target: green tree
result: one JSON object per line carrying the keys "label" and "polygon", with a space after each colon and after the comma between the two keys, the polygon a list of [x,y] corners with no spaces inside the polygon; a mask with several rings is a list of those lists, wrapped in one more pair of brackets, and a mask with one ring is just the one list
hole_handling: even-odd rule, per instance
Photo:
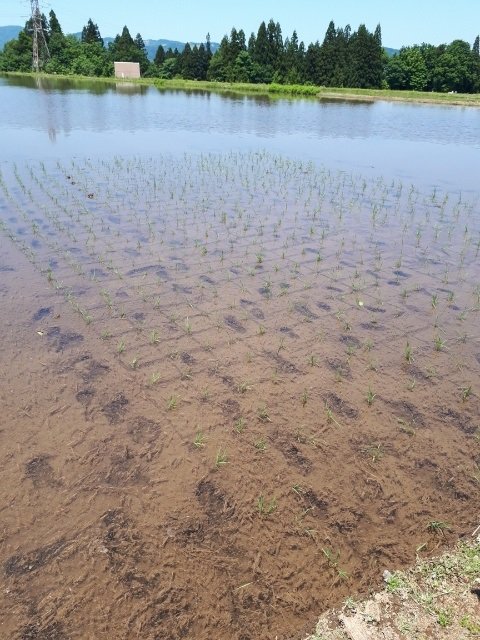
{"label": "green tree", "polygon": [[52,67],[58,67],[58,72],[63,71],[65,49],[67,45],[66,40],[59,22],[54,11],[52,9],[49,14],[48,43],[50,58],[51,58],[47,66],[46,71],[50,71]]}
{"label": "green tree", "polygon": [[421,50],[417,45],[412,47],[403,47],[400,52],[389,59],[386,65],[385,72],[386,80],[390,89],[401,89],[421,91],[425,90],[428,84],[428,72],[426,63]]}
{"label": "green tree", "polygon": [[110,56],[112,61],[137,62],[140,64],[140,69],[142,74],[148,70],[150,64],[146,52],[142,37],[138,33],[135,40],[131,36],[127,26],[123,27],[122,34],[116,36],[116,37],[109,47]]}
{"label": "green tree", "polygon": [[365,25],[361,24],[358,29],[351,37],[349,41],[349,69],[347,81],[350,87],[358,88],[381,88],[383,80],[383,49],[378,36],[381,28],[377,27],[376,34],[371,34],[367,29]]}
{"label": "green tree", "polygon": [[446,92],[451,91],[468,93],[473,91],[476,84],[476,71],[474,57],[471,51],[470,46],[467,42],[460,40],[455,40],[448,45],[439,57],[434,72],[434,88],[438,91]]}
{"label": "green tree", "polygon": [[316,84],[328,86],[332,86],[332,82],[337,62],[338,53],[337,48],[337,34],[334,22],[332,20],[328,26],[323,42],[318,52],[316,74]]}
{"label": "green tree", "polygon": [[480,58],[480,36],[478,35],[477,35],[474,42],[472,48],[472,52],[475,57]]}
{"label": "green tree", "polygon": [[63,32],[59,22],[54,11],[52,9],[49,14],[49,35],[55,34],[59,34],[63,35]]}
{"label": "green tree", "polygon": [[166,56],[164,48],[162,45],[159,45],[156,52],[154,60],[154,64],[158,67],[162,67],[160,66],[165,62]]}
{"label": "green tree", "polygon": [[0,55],[0,71],[7,71],[30,72],[32,69],[32,37],[28,34],[26,30],[22,30],[19,34],[17,40],[12,40],[6,43],[3,51]]}
{"label": "green tree", "polygon": [[82,43],[90,44],[93,43],[99,43],[103,48],[104,44],[103,39],[101,36],[98,26],[90,18],[86,25],[82,28],[81,39]]}

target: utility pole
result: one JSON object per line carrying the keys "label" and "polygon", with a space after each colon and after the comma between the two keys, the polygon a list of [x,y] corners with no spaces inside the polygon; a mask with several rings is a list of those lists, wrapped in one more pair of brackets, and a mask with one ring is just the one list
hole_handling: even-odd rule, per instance
{"label": "utility pole", "polygon": [[33,44],[32,65],[34,72],[39,72],[41,67],[50,56],[42,24],[42,15],[39,6],[39,0],[31,0],[31,17],[33,33]]}

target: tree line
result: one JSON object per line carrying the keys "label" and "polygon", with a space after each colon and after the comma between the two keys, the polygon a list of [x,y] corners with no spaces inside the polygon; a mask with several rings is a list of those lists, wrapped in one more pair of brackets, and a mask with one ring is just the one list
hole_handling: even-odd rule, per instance
{"label": "tree line", "polygon": [[[142,76],[167,79],[178,78],[225,82],[302,84],[332,87],[369,88],[383,88],[428,91],[480,92],[480,56],[478,35],[472,47],[462,39],[437,46],[426,44],[404,47],[391,58],[383,50],[380,24],[371,33],[363,23],[353,32],[350,26],[338,27],[331,20],[322,42],[318,41],[307,46],[299,39],[296,31],[284,38],[280,24],[272,20],[261,23],[257,31],[247,38],[244,30],[232,28],[230,35],[225,35],[216,51],[212,52],[210,36],[202,44],[191,46],[188,42],[181,52],[159,46],[154,59],[149,61],[144,41],[139,33],[134,39],[126,26],[109,45],[105,46],[97,25],[90,18],[83,28],[80,37],[65,35],[53,9],[47,17],[42,15],[42,24],[49,55],[41,57],[46,61],[42,70],[48,73],[107,77],[113,75],[113,61],[139,62]],[[0,71],[30,71],[32,64],[32,23],[28,21],[18,38],[7,43],[0,57]]]}

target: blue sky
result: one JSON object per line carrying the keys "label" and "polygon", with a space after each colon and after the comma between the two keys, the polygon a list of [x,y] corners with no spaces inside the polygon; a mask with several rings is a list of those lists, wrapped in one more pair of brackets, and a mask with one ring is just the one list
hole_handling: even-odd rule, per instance
{"label": "blue sky", "polygon": [[[467,40],[471,45],[480,28],[480,0],[404,0],[397,2],[382,0],[244,0],[233,2],[226,0],[169,0],[165,1],[141,0],[81,0],[77,3],[71,0],[39,0],[45,13],[53,8],[66,32],[80,31],[90,16],[97,23],[103,36],[115,36],[126,23],[133,35],[140,32],[144,38],[166,38],[178,40],[202,41],[208,31],[213,41],[217,41],[234,26],[244,29],[247,34],[257,30],[259,23],[272,17],[281,24],[284,37],[296,29],[300,38],[306,42],[322,40],[329,22],[332,18],[338,27],[349,23],[355,30],[363,21],[372,31],[379,21],[382,27],[383,45],[397,48],[404,44],[427,42],[434,44],[451,41],[457,38]],[[24,23],[30,7],[28,0],[0,0],[0,25]]]}

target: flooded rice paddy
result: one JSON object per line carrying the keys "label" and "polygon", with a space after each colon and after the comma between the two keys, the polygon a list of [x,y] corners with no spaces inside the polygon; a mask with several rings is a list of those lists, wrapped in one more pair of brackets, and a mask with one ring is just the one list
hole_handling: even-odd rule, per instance
{"label": "flooded rice paddy", "polygon": [[470,533],[478,523],[480,468],[479,394],[480,226],[478,198],[401,181],[334,170],[264,152],[156,156],[3,163],[0,188],[0,292],[2,321],[1,534],[2,635],[17,638],[278,639],[299,638],[312,629],[320,612],[351,594],[365,593],[381,584],[383,571],[401,567]]}

